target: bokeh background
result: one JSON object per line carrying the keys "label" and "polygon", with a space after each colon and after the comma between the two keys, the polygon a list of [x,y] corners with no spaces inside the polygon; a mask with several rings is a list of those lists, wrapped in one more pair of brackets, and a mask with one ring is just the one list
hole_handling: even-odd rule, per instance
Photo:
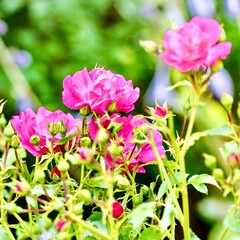
{"label": "bokeh background", "polygon": [[[181,75],[168,68],[165,64],[154,55],[146,53],[139,44],[139,40],[153,40],[161,46],[163,35],[168,28],[181,25],[195,15],[216,19],[223,24],[227,35],[227,40],[233,43],[231,54],[224,63],[224,69],[213,76],[211,80],[210,91],[213,95],[211,100],[199,113],[196,128],[200,130],[211,127],[226,121],[226,115],[219,103],[223,90],[233,95],[235,100],[233,111],[236,115],[237,102],[240,98],[240,0],[116,0],[0,0],[0,99],[5,98],[6,102],[4,113],[9,120],[12,115],[24,110],[28,107],[35,109],[42,105],[53,111],[59,109],[67,111],[61,100],[62,88],[62,81],[66,75],[74,73],[86,67],[89,71],[97,65],[123,75],[127,80],[131,79],[135,87],[139,87],[141,91],[141,96],[136,106],[135,112],[143,112],[146,105],[153,106],[156,96],[159,103],[167,101],[181,117],[182,105],[186,99],[186,95],[177,91],[173,92],[164,91],[166,87],[180,79]],[[208,199],[195,193],[191,194],[193,227],[194,231],[203,239],[215,239],[214,230],[222,216],[220,213],[226,212],[228,203],[232,200],[218,201],[219,192],[215,189],[211,189]],[[188,171],[192,174],[207,172],[202,159],[202,152],[208,152],[218,154],[218,148],[222,143],[222,139],[203,139],[188,155]],[[180,118],[176,118],[176,126],[180,128]],[[219,164],[228,169],[220,159]]]}

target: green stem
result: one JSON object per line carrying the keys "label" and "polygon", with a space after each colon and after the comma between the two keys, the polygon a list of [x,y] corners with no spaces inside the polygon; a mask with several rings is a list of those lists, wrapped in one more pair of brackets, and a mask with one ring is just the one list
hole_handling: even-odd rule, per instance
{"label": "green stem", "polygon": [[72,221],[80,226],[80,227],[85,229],[92,233],[96,238],[97,236],[97,239],[102,240],[111,240],[113,239],[109,236],[100,231],[96,228],[88,224],[80,218],[75,215],[75,214],[68,212],[67,215],[68,218]]}
{"label": "green stem", "polygon": [[179,163],[181,175],[182,185],[182,192],[181,190],[182,200],[183,209],[184,221],[183,225],[184,239],[186,240],[190,240],[190,230],[189,209],[189,205],[188,192],[186,174],[185,156],[189,147],[189,142],[188,142],[191,135],[196,117],[197,109],[199,104],[200,96],[196,91],[196,95],[195,99],[190,118],[186,134],[184,141],[184,143],[180,152],[179,159]]}
{"label": "green stem", "polygon": [[156,157],[159,169],[159,173],[162,174],[164,179],[165,179],[169,193],[172,199],[174,204],[175,204],[177,212],[177,216],[178,216],[180,222],[183,223],[184,217],[183,219],[183,214],[178,202],[177,198],[176,197],[175,192],[172,185],[167,172],[164,165],[162,160],[159,154],[158,150],[154,141],[153,131],[151,129],[150,133],[151,135],[151,139],[150,144]]}
{"label": "green stem", "polygon": [[8,235],[8,236],[11,240],[15,240],[15,238],[10,229],[8,225],[4,220],[3,222],[1,222],[2,225],[6,231]]}

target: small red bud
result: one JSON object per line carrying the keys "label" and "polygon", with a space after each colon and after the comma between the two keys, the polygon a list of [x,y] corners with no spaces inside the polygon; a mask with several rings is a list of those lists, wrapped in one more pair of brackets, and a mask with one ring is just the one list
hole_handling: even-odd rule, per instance
{"label": "small red bud", "polygon": [[56,222],[55,227],[59,233],[61,230],[63,230],[64,226],[66,223],[66,221],[62,219],[60,219]]}
{"label": "small red bud", "polygon": [[118,218],[123,214],[124,210],[122,205],[118,202],[114,202],[112,203],[112,207],[113,211],[112,212],[113,218]]}
{"label": "small red bud", "polygon": [[61,173],[57,167],[56,166],[52,169],[51,174],[51,178],[56,179],[61,178]]}

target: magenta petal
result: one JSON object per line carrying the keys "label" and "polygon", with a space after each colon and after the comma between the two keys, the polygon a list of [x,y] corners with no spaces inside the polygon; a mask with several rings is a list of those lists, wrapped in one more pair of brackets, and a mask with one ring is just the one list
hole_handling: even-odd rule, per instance
{"label": "magenta petal", "polygon": [[231,42],[221,42],[223,43],[219,43],[210,49],[209,52],[208,56],[205,62],[205,65],[210,66],[214,65],[217,60],[221,59],[225,59],[229,54],[231,50],[232,45]]}

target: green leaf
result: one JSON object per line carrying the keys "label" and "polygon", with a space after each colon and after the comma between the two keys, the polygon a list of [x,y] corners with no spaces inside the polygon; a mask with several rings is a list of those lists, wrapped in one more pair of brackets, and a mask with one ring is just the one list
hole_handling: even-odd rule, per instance
{"label": "green leaf", "polygon": [[153,240],[157,240],[162,239],[162,237],[161,233],[159,229],[155,229],[154,227],[151,227],[144,229],[141,234],[139,240],[149,240],[149,239]]}
{"label": "green leaf", "polygon": [[172,203],[171,199],[168,198],[166,201],[164,210],[162,219],[161,220],[160,226],[162,233],[171,225],[171,223],[174,213],[174,207]]}
{"label": "green leaf", "polygon": [[37,209],[38,208],[38,204],[37,200],[36,200],[33,198],[29,196],[26,196],[26,200],[28,204],[32,206],[33,208]]}
{"label": "green leaf", "polygon": [[170,86],[164,89],[167,91],[171,91],[175,89],[176,88],[185,86],[192,87],[192,85],[189,81],[185,80],[183,80],[178,82],[172,86]]}
{"label": "green leaf", "polygon": [[156,202],[146,202],[148,203],[143,203],[139,205],[134,209],[132,211],[128,216],[129,222],[133,224],[133,228],[139,229],[147,217],[151,217],[150,218],[154,217],[155,208],[156,204]]}
{"label": "green leaf", "polygon": [[200,132],[193,133],[189,140],[189,144],[190,146],[194,145],[195,141],[199,140],[201,137],[210,136],[218,135],[221,136],[228,136],[234,133],[231,127],[230,123],[225,123],[215,128]]}
{"label": "green leaf", "polygon": [[235,232],[240,233],[240,219],[239,217],[233,216],[227,215],[229,216],[225,216],[227,217],[225,218],[223,223],[225,227],[226,227],[232,231]]}
{"label": "green leaf", "polygon": [[65,137],[64,137],[58,141],[57,140],[56,144],[61,145],[65,144],[66,143],[78,135],[78,133],[74,133],[69,135]]}
{"label": "green leaf", "polygon": [[93,188],[97,187],[105,189],[109,188],[108,187],[106,183],[105,184],[105,179],[101,176],[96,176],[98,177],[94,177],[89,180],[90,181],[86,183],[91,187],[95,187]]}
{"label": "green leaf", "polygon": [[208,190],[206,185],[204,184],[210,184],[215,186],[220,189],[221,189],[214,177],[211,176],[207,174],[203,174],[199,175],[195,175],[189,178],[188,183],[192,185],[200,192],[206,194],[208,194]]}
{"label": "green leaf", "polygon": [[2,225],[0,225],[0,239],[3,240],[11,240],[11,239],[6,231]]}

